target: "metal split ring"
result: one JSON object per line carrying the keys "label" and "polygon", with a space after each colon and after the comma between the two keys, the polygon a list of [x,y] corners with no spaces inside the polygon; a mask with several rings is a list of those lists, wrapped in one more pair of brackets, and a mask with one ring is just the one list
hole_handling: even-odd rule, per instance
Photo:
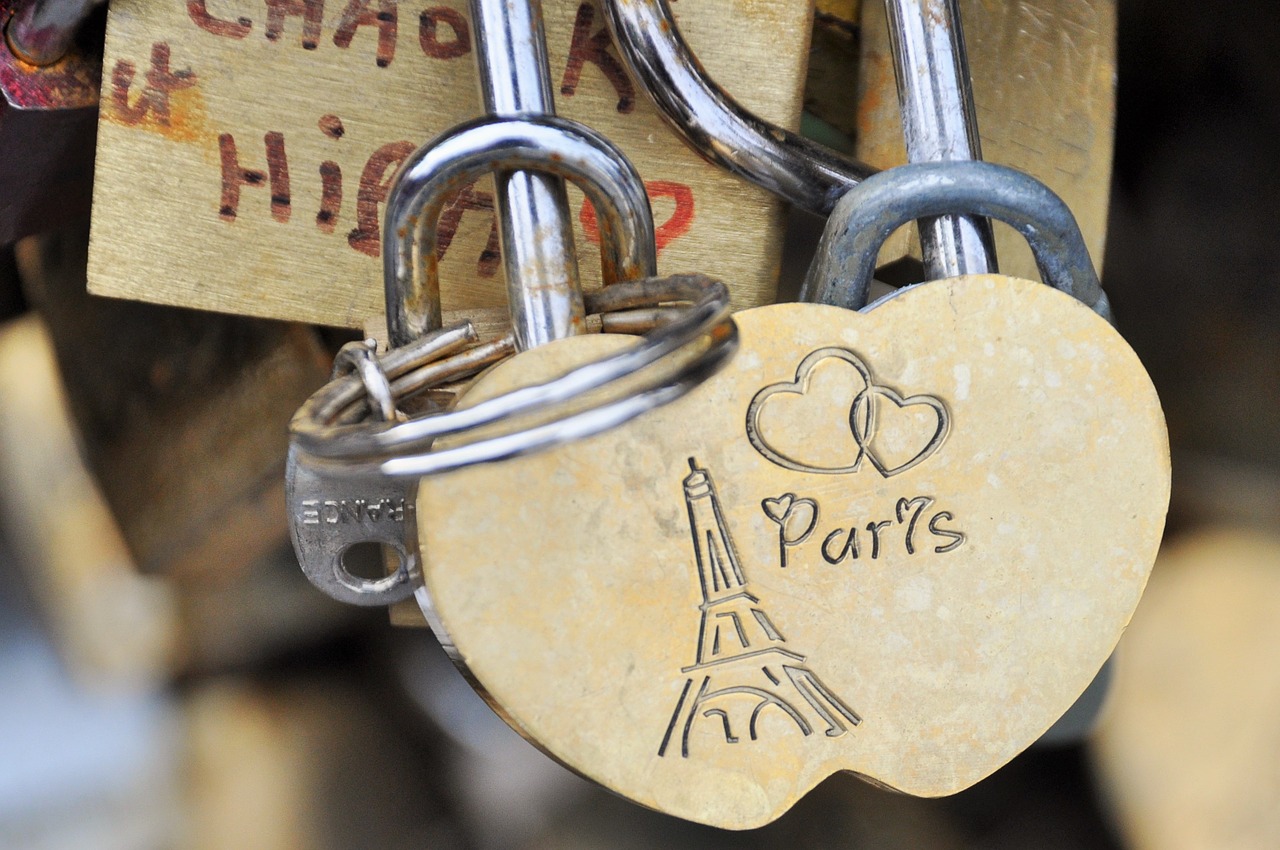
{"label": "metal split ring", "polygon": [[[367,423],[366,389],[358,374],[336,378],[312,396],[293,418],[285,487],[291,534],[302,567],[311,582],[336,600],[359,605],[387,605],[411,596],[417,581],[415,501],[418,477],[509,458],[596,434],[680,397],[718,370],[737,348],[737,329],[729,313],[729,292],[723,284],[698,274],[618,283],[584,296],[601,330],[648,331],[636,347],[576,369],[543,384],[509,392],[463,410],[451,410],[399,423]],[[392,350],[377,360],[396,400],[448,385],[515,353],[513,337],[481,343],[469,322],[430,333],[406,348]],[[395,549],[401,564],[391,576],[366,580],[348,572],[342,560],[353,545],[377,542]],[[444,434],[454,435],[448,448],[434,448],[433,439]]]}
{"label": "metal split ring", "polygon": [[376,355],[377,343],[373,338],[344,344],[335,357],[332,376],[333,380],[354,373],[362,383],[368,407],[378,422],[394,421],[398,418],[394,395],[387,375],[383,370]]}
{"label": "metal split ring", "polygon": [[[495,443],[488,437],[464,451],[430,452],[431,441],[446,434],[461,434],[528,414],[551,413],[587,393],[625,380],[684,350],[684,362],[636,389],[637,394],[670,383],[669,392],[653,393],[627,405],[616,399],[598,404],[614,412],[575,420],[573,428],[594,427],[591,434],[611,426],[605,420],[626,410],[628,419],[683,394],[720,366],[736,346],[737,332],[729,313],[729,293],[724,284],[701,275],[685,275],[620,283],[589,294],[588,303],[595,314],[657,306],[662,323],[645,335],[638,346],[573,370],[545,384],[513,391],[468,408],[397,423],[340,423],[341,412],[359,398],[359,387],[349,378],[333,382],[315,393],[297,412],[290,427],[295,446],[305,454],[332,462],[334,473],[356,476],[370,474],[405,476],[428,474],[523,453],[583,436],[581,429],[561,436],[555,427],[529,435],[517,430]],[[409,376],[430,368],[441,382],[467,376],[515,351],[510,339],[464,351],[476,336],[468,323],[432,333],[415,344],[413,360],[392,352],[381,361],[393,391]],[[443,358],[462,352],[460,364],[447,366]],[[660,304],[683,301],[689,306],[674,309]],[[418,379],[416,391],[427,388]]]}

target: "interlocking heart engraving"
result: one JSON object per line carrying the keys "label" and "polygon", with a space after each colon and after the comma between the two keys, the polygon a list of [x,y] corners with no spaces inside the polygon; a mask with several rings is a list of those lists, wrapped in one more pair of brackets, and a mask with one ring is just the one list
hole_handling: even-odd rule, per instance
{"label": "interlocking heart engraving", "polygon": [[[876,385],[872,380],[869,368],[852,352],[844,348],[828,347],[810,353],[798,365],[794,381],[769,385],[757,392],[748,407],[746,430],[748,439],[763,456],[793,471],[839,474],[858,471],[864,456],[885,478],[900,473],[923,461],[941,445],[948,428],[947,411],[941,401],[931,396],[917,395],[905,399],[891,388]],[[811,445],[799,452],[776,449],[777,441],[786,439],[790,430],[780,421],[769,426],[766,414],[771,405],[776,408],[790,395],[805,399],[817,394],[810,385],[815,371],[823,363],[839,363],[851,368],[857,378],[840,383],[843,392],[856,392],[847,417],[851,435],[859,450],[851,463],[833,466],[801,459],[797,455],[820,449]],[[929,410],[924,429],[913,435],[900,433],[901,416],[886,428],[882,424],[885,412],[904,411],[910,408]],[[883,460],[886,439],[899,443],[905,438],[908,451],[902,462],[894,464]],[[893,436],[876,440],[877,434],[889,431]],[[819,398],[819,406],[830,399]]]}
{"label": "interlocking heart engraving", "polygon": [[[461,660],[515,727],[569,766],[639,803],[706,824],[745,829],[774,819],[823,778],[842,768],[909,793],[934,797],[970,787],[1029,745],[1072,704],[1111,652],[1138,602],[1161,537],[1170,484],[1166,432],[1155,391],[1133,352],[1107,324],[1071,298],[1037,283],[977,275],[918,286],[864,314],[812,304],[773,305],[738,314],[742,348],[728,367],[690,395],[612,431],[561,449],[423,480],[418,498],[425,590]],[[537,381],[630,342],[616,336],[573,338],[518,356],[481,379],[464,402]]]}

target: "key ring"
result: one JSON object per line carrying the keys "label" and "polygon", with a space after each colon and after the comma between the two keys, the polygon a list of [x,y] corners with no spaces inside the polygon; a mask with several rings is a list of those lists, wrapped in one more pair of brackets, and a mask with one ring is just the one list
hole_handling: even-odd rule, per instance
{"label": "key ring", "polygon": [[[547,383],[507,393],[469,408],[401,422],[334,424],[342,410],[358,399],[364,385],[347,376],[324,386],[299,409],[290,426],[297,449],[319,460],[331,460],[334,474],[417,476],[525,453],[603,430],[625,411],[628,419],[682,395],[721,364],[736,344],[736,328],[729,317],[729,294],[724,284],[701,275],[684,275],[615,284],[587,297],[596,314],[651,304],[655,307],[674,301],[692,302],[689,307],[661,314],[667,320],[648,333],[641,345],[571,371]],[[643,393],[670,381],[673,387],[624,404],[617,399],[599,405],[599,418],[577,418],[573,434],[544,430],[522,438],[519,431],[484,450],[475,442],[468,453],[438,454],[428,461],[430,443],[437,437],[465,432],[569,403],[586,392],[615,384],[686,349],[697,351],[696,360],[644,384]],[[421,376],[415,382],[402,379],[432,367],[433,386],[469,376],[515,352],[511,336],[485,346],[465,350],[456,363],[441,360],[476,339],[469,321],[428,335],[410,349],[395,349],[380,363],[399,399],[429,388]]]}
{"label": "key ring", "polygon": [[[729,315],[727,287],[700,274],[665,279],[624,282],[587,296],[588,309],[599,313],[602,329],[637,331],[661,322],[640,346],[570,373],[547,384],[502,395],[467,410],[451,411],[389,427],[393,429],[413,426],[430,431],[427,441],[439,434],[463,434],[463,443],[433,452],[426,441],[416,453],[393,452],[388,455],[323,457],[305,450],[306,441],[331,431],[356,438],[371,425],[343,424],[360,405],[365,386],[357,375],[341,376],[319,390],[294,416],[286,479],[292,537],[304,571],[313,584],[340,601],[361,605],[387,605],[412,594],[418,569],[413,537],[413,496],[420,476],[513,457],[602,432],[681,396],[720,368],[737,348],[737,329]],[[477,345],[474,327],[468,322],[430,333],[413,346],[389,352],[378,361],[398,399],[467,377],[515,352],[513,337]],[[358,542],[381,542],[396,551],[401,564],[391,576],[370,581],[349,574],[341,562],[344,552]],[[571,406],[582,393],[613,382],[623,389],[583,410]],[[513,428],[466,441],[480,426],[514,418]],[[637,387],[624,379],[655,362],[664,367]],[[551,419],[522,427],[517,413],[551,413]],[[696,300],[688,309],[662,306],[676,300]],[[621,318],[612,329],[608,317],[615,314]]]}
{"label": "key ring", "polygon": [[353,374],[357,376],[364,389],[368,408],[378,421],[394,421],[397,417],[394,394],[385,371],[380,367],[376,355],[376,341],[371,338],[365,340],[348,343],[341,348],[335,358],[332,377],[336,379]]}

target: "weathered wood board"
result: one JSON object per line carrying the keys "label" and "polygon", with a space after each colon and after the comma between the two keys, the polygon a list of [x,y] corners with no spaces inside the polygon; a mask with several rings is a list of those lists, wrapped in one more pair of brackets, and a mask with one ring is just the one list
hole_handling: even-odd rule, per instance
{"label": "weathered wood board", "polygon": [[[990,0],[961,0],[962,23],[968,51],[983,159],[1021,169],[1043,181],[1066,201],[1078,220],[1096,267],[1101,268],[1105,243],[1112,158],[1115,102],[1116,8],[1115,0],[1036,0],[1032,2],[994,2]],[[856,144],[857,157],[883,169],[906,162],[884,4],[880,2],[861,3],[861,49]],[[998,224],[995,229],[1000,271],[1014,276],[1035,279],[1039,277],[1028,247],[1011,229]],[[888,241],[880,254],[882,265],[908,255],[921,256],[914,228],[904,228]]]}
{"label": "weathered wood board", "polygon": [[[109,16],[88,286],[93,293],[205,309],[355,328],[383,311],[379,252],[380,205],[397,164],[422,142],[481,112],[465,1],[432,0],[410,5],[392,0],[114,0]],[[701,271],[729,281],[739,308],[772,301],[780,248],[781,204],[771,196],[705,163],[670,133],[614,55],[601,15],[590,2],[544,3],[552,77],[559,114],[585,122],[617,143],[634,162],[649,186],[657,226],[660,272]],[[788,127],[798,123],[811,13],[805,0],[702,0],[676,4],[682,32],[713,76],[726,82],[746,107]],[[460,194],[443,216],[443,296],[446,313],[505,304],[488,180]],[[583,227],[583,195],[570,189],[585,286],[599,284],[598,255]]]}

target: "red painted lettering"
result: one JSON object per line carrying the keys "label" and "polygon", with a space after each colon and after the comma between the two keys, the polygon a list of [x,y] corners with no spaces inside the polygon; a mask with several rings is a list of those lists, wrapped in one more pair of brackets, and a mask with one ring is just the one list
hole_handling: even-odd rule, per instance
{"label": "red painted lettering", "polygon": [[481,211],[489,214],[491,224],[488,239],[477,263],[477,275],[482,278],[492,278],[496,272],[500,256],[499,241],[493,194],[476,190],[474,182],[461,189],[449,202],[444,209],[437,225],[437,257],[442,260],[456,233],[464,213],[468,211]]}
{"label": "red painted lettering", "polygon": [[196,74],[190,69],[174,72],[170,70],[170,46],[163,42],[155,42],[151,51],[151,66],[146,75],[146,84],[136,102],[130,106],[129,94],[137,70],[132,63],[121,60],[116,63],[112,76],[112,107],[119,119],[129,125],[138,125],[149,113],[157,123],[164,126],[170,126],[170,95],[174,92],[196,85]]}
{"label": "red painted lettering", "polygon": [[398,11],[395,0],[377,0],[378,9],[376,12],[368,7],[373,0],[350,0],[342,15],[333,39],[336,46],[340,48],[349,48],[357,29],[362,26],[378,26],[378,43],[376,57],[376,66],[384,68],[390,65],[394,57],[398,25]]}
{"label": "red painted lettering", "polygon": [[357,199],[357,225],[348,233],[348,243],[353,249],[370,256],[378,257],[380,248],[379,205],[384,201],[391,185],[391,180],[396,168],[417,148],[414,143],[407,141],[397,141],[381,146],[368,160],[361,175]]}
{"label": "red painted lettering", "polygon": [[316,49],[320,37],[324,6],[324,0],[265,0],[268,11],[268,19],[266,27],[266,37],[272,41],[278,41],[283,33],[286,18],[292,16],[301,16],[303,20],[302,45],[307,51]]}
{"label": "red painted lettering", "polygon": [[[651,201],[668,196],[674,200],[674,209],[666,221],[656,228],[655,235],[656,247],[659,252],[677,238],[688,232],[694,219],[695,205],[693,192],[689,186],[674,181],[657,180],[644,182]],[[589,200],[584,200],[579,217],[587,238],[594,243],[598,244],[600,240],[599,228],[595,210]]]}
{"label": "red painted lettering", "polygon": [[260,186],[269,181],[271,189],[270,201],[273,219],[282,223],[289,221],[291,209],[289,174],[283,134],[278,132],[270,132],[264,135],[268,172],[246,168],[240,165],[235,139],[230,133],[224,133],[219,136],[219,148],[221,164],[221,200],[219,215],[224,221],[233,222],[237,218],[242,186]]}
{"label": "red painted lettering", "polygon": [[[425,9],[420,15],[419,40],[421,48],[426,55],[433,58],[450,59],[470,53],[470,38],[468,22],[460,13],[453,9],[441,5]],[[439,24],[445,24],[452,30],[453,36],[451,40],[445,41],[439,40]]]}
{"label": "red painted lettering", "polygon": [[202,29],[214,35],[238,39],[243,38],[250,32],[252,21],[246,17],[240,17],[234,21],[219,19],[210,15],[206,7],[206,0],[187,0],[187,7],[189,16],[194,23]]}
{"label": "red painted lettering", "polygon": [[560,91],[564,96],[573,96],[579,83],[585,65],[588,61],[597,66],[618,93],[619,98],[616,108],[619,113],[627,114],[633,111],[635,102],[634,88],[620,62],[611,52],[612,42],[607,28],[602,27],[592,34],[595,12],[594,6],[584,1],[578,8],[574,26],[568,61],[562,80]]}
{"label": "red painted lettering", "polygon": [[322,195],[320,208],[316,217],[317,228],[326,233],[332,233],[335,228],[337,219],[341,209],[342,199],[342,174],[340,165],[333,161],[327,160],[319,165],[319,170],[322,186]]}
{"label": "red painted lettering", "polygon": [[252,21],[246,17],[240,17],[234,21],[219,19],[210,15],[206,7],[206,0],[187,0],[187,7],[189,16],[194,23],[202,29],[214,35],[238,39],[243,38],[250,32]]}

